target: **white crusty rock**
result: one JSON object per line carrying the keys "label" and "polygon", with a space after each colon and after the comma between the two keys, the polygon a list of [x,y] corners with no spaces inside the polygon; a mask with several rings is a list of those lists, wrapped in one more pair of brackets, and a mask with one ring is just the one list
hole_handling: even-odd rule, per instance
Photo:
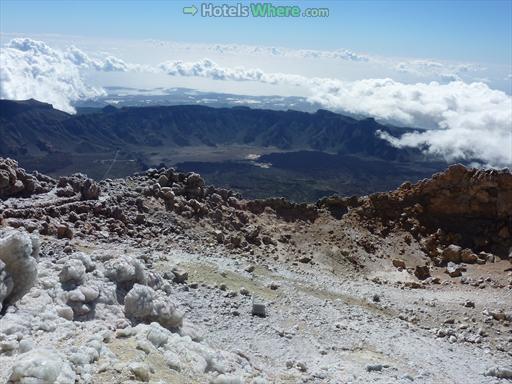
{"label": "white crusty rock", "polygon": [[170,369],[194,375],[208,373],[206,372],[221,374],[228,372],[234,372],[240,369],[240,356],[228,352],[215,350],[204,344],[193,341],[189,336],[181,336],[177,333],[173,333],[156,322],[149,325],[145,324],[140,324],[133,328],[133,332],[137,335],[137,338],[148,341],[161,352],[166,363]]}
{"label": "white crusty rock", "polygon": [[11,293],[13,288],[13,281],[11,277],[8,273],[5,268],[5,264],[4,262],[0,260],[0,312],[2,308],[2,303],[4,299],[8,297]]}
{"label": "white crusty rock", "polygon": [[132,285],[136,283],[145,284],[146,278],[144,268],[138,260],[125,256],[125,257],[109,260],[105,265],[105,276],[117,284],[128,284]]}
{"label": "white crusty rock", "polygon": [[8,383],[31,384],[74,384],[76,376],[69,363],[61,358],[55,351],[44,349],[36,349],[20,355],[19,355],[13,366],[12,371]]}
{"label": "white crusty rock", "polygon": [[203,340],[204,338],[204,331],[198,326],[194,324],[187,320],[184,320],[181,327],[179,331],[179,334],[184,337],[184,336],[188,336],[189,337],[194,341],[199,342]]}
{"label": "white crusty rock", "polygon": [[177,371],[181,371],[181,364],[179,356],[174,352],[172,351],[165,351],[163,355],[165,361],[168,367],[173,370]]}
{"label": "white crusty rock", "polygon": [[134,362],[128,365],[130,370],[135,376],[139,381],[148,382],[150,378],[150,368],[147,364],[138,362]]}
{"label": "white crusty rock", "polygon": [[92,272],[95,268],[95,263],[92,261],[91,256],[85,253],[81,252],[77,252],[72,255],[72,258],[77,259],[79,259],[85,267],[86,268],[86,272]]}
{"label": "white crusty rock", "polygon": [[34,236],[30,236],[26,233],[17,231],[7,231],[0,234],[0,311],[3,305],[13,303],[25,295],[35,284],[37,277],[37,257],[39,253],[39,239]]}
{"label": "white crusty rock", "polygon": [[512,380],[512,366],[508,367],[495,367],[488,370],[484,375],[487,376],[495,377],[501,379],[503,379]]}
{"label": "white crusty rock", "polygon": [[80,259],[69,259],[66,263],[61,271],[59,275],[60,282],[64,284],[69,283],[77,284],[78,285],[82,283],[85,277],[86,272],[86,268]]}
{"label": "white crusty rock", "polygon": [[151,287],[135,284],[126,296],[124,305],[125,309],[125,316],[137,322],[142,322],[147,323],[156,322],[169,329],[176,329],[182,326],[183,317],[183,313],[177,309],[176,305],[161,293],[156,292]]}
{"label": "white crusty rock", "polygon": [[243,384],[243,380],[240,376],[235,376],[222,374],[218,376],[212,381],[212,384]]}

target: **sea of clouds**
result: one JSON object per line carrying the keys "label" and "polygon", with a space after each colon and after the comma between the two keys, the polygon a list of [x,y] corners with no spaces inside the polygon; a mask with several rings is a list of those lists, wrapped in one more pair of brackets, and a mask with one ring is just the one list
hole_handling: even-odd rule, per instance
{"label": "sea of clouds", "polygon": [[[463,82],[457,74],[472,69],[459,65],[452,67],[453,76],[445,82],[432,82],[403,83],[389,78],[346,81],[333,78],[311,77],[296,74],[267,72],[257,68],[221,66],[209,59],[185,62],[178,60],[164,62],[153,66],[128,63],[114,56],[105,54],[93,57],[73,46],[63,49],[52,48],[43,42],[25,38],[15,38],[2,47],[0,58],[0,97],[7,99],[25,99],[32,98],[53,104],[55,108],[74,113],[73,103],[79,100],[97,97],[106,93],[102,88],[90,86],[84,79],[83,71],[118,72],[138,71],[164,74],[170,76],[205,78],[214,80],[236,82],[245,81],[279,85],[291,85],[308,91],[309,100],[332,110],[371,116],[387,122],[428,129],[396,138],[382,134],[382,137],[398,147],[419,147],[432,154],[440,155],[450,161],[462,159],[474,161],[483,166],[501,167],[512,166],[512,97],[502,91],[493,89],[483,82]],[[438,70],[441,64],[427,61],[399,63],[400,71]],[[370,60],[365,56],[358,56],[348,51],[335,51],[329,55],[337,55],[346,60],[359,61]],[[330,53],[316,51],[297,51],[293,54],[309,57],[324,57]]]}
{"label": "sea of clouds", "polygon": [[0,98],[19,100],[32,98],[53,104],[55,108],[71,113],[76,112],[72,104],[79,100],[92,98],[106,94],[102,88],[90,86],[84,81],[82,71],[89,69],[100,71],[120,71],[137,70],[139,66],[130,66],[120,59],[108,55],[101,59],[93,59],[76,47],[71,46],[65,50],[54,49],[43,42],[27,38],[16,38],[7,43],[1,50],[0,57]]}

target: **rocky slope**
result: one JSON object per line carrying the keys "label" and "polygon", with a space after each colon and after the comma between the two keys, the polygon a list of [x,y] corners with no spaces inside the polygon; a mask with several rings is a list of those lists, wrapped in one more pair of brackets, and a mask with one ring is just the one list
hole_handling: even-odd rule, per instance
{"label": "rocky slope", "polygon": [[55,180],[38,174],[27,174],[12,160],[0,159],[1,224],[0,257],[0,380],[15,383],[124,383],[129,382],[196,383],[497,383],[512,379],[512,254],[512,174],[507,171],[480,171],[457,166],[414,185],[406,183],[393,192],[353,198],[330,197],[315,204],[294,204],[282,199],[246,201],[230,191],[205,185],[199,174],[182,174],[170,169],[154,169],[128,178],[95,182],[80,174]]}

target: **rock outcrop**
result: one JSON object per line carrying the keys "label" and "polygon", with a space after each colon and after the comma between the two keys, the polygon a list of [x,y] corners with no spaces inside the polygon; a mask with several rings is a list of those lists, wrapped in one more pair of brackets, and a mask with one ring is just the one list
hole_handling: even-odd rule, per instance
{"label": "rock outcrop", "polygon": [[[365,216],[369,218],[379,218],[387,222],[399,222],[414,233],[424,237],[432,235],[435,243],[446,246],[452,244],[464,248],[468,248],[476,252],[487,251],[507,258],[512,246],[512,173],[508,171],[470,169],[460,165],[450,166],[445,172],[436,174],[430,179],[423,180],[415,184],[405,183],[395,191],[371,195],[362,204]],[[444,257],[453,258],[453,251],[449,249]]]}
{"label": "rock outcrop", "polygon": [[97,183],[83,174],[78,173],[68,177],[61,177],[58,182],[57,187],[57,195],[64,197],[70,197],[75,195],[79,195],[81,200],[97,200],[101,193],[101,189]]}
{"label": "rock outcrop", "polygon": [[147,286],[135,284],[126,296],[124,306],[126,316],[136,322],[140,322],[149,323],[156,322],[168,329],[175,330],[182,326],[183,318],[183,313],[177,309],[176,305],[166,297]]}
{"label": "rock outcrop", "polygon": [[19,167],[18,162],[12,159],[0,157],[0,201],[12,197],[28,197],[34,194],[47,192],[52,188],[56,181],[47,176],[42,175],[37,172],[30,174],[26,172],[23,168]]}
{"label": "rock outcrop", "polygon": [[69,363],[60,356],[56,351],[43,349],[36,349],[19,355],[13,366],[11,374],[8,383],[12,384],[43,383],[62,384],[74,384],[76,376]]}
{"label": "rock outcrop", "polygon": [[33,236],[31,237],[25,233],[16,231],[9,231],[5,232],[0,232],[0,311],[6,306],[15,302],[30,290],[35,283],[37,278],[37,259],[39,252],[39,241],[37,237]]}

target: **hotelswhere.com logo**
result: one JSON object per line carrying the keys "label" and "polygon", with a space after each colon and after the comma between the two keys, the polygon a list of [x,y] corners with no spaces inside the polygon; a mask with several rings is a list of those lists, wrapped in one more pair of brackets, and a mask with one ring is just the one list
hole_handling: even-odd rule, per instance
{"label": "hotelswhere.com logo", "polygon": [[329,8],[302,8],[297,5],[275,5],[272,3],[257,2],[248,4],[236,3],[238,4],[215,4],[205,2],[198,5],[194,5],[183,8],[183,13],[189,15],[195,16],[196,14],[202,17],[244,17],[271,18],[275,17],[279,18],[288,17],[294,18],[305,17],[329,17]]}

